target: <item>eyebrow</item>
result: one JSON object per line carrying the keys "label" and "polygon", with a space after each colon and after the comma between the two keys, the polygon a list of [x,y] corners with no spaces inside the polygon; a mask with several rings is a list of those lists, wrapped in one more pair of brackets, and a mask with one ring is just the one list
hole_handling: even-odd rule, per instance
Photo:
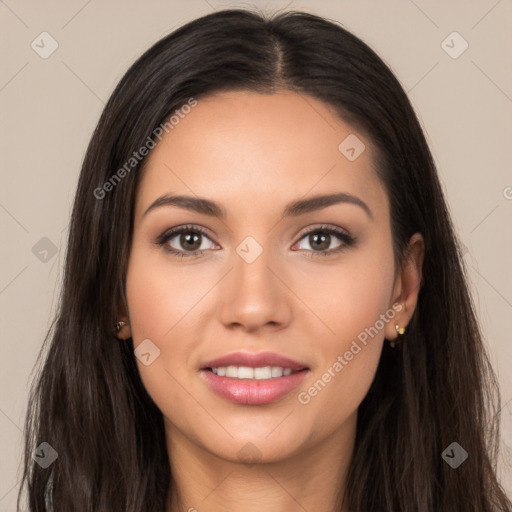
{"label": "eyebrow", "polygon": [[[363,209],[370,219],[374,219],[372,212],[366,203],[358,197],[348,193],[335,193],[326,195],[319,195],[305,199],[298,200],[287,204],[283,212],[283,217],[295,217],[331,206],[335,204],[346,203],[356,205]],[[144,216],[156,208],[166,206],[174,206],[224,220],[227,216],[226,210],[216,203],[208,199],[197,197],[165,194],[156,199],[146,210],[143,215]]]}

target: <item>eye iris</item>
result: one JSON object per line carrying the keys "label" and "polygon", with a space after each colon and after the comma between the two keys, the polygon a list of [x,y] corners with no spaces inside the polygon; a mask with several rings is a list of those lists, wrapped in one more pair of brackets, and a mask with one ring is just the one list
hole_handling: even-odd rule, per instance
{"label": "eye iris", "polygon": [[182,233],[180,237],[180,242],[183,247],[192,250],[197,250],[201,245],[199,241],[201,235],[195,233],[190,231]]}
{"label": "eye iris", "polygon": [[319,242],[319,245],[316,246],[316,248],[320,250],[327,250],[330,244],[330,235],[328,234],[320,234],[317,232],[309,235],[309,240],[311,247],[315,248],[315,245]]}

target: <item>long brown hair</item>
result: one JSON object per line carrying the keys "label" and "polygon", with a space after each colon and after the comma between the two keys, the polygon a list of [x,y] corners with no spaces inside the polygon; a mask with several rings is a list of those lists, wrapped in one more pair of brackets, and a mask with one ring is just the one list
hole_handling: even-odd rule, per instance
{"label": "long brown hair", "polygon": [[[132,233],[134,197],[146,159],[139,161],[107,190],[104,186],[172,113],[187,102],[223,90],[271,91],[286,89],[322,100],[372,141],[377,155],[376,168],[389,197],[394,251],[398,262],[412,233],[420,232],[425,239],[424,279],[416,310],[399,349],[384,347],[374,381],[359,408],[355,447],[349,470],[345,500],[351,511],[486,512],[511,510],[511,503],[496,478],[500,397],[496,379],[485,350],[468,287],[463,259],[427,142],[407,96],[396,77],[371,48],[337,23],[307,13],[285,12],[270,16],[246,10],[227,9],[196,19],[157,42],[131,66],[111,95],[92,137],[81,169],[70,226],[59,310],[40,351],[41,368],[31,390],[26,423],[24,470],[18,505],[26,483],[30,511],[54,510],[60,512],[148,512],[163,511],[172,479],[166,449],[163,417],[141,383],[131,343],[118,341],[112,330],[120,304],[126,304],[125,277]],[[59,455],[52,465],[44,469],[32,459],[34,448],[46,441]],[[469,457],[455,470],[441,455],[454,441],[467,451]]]}

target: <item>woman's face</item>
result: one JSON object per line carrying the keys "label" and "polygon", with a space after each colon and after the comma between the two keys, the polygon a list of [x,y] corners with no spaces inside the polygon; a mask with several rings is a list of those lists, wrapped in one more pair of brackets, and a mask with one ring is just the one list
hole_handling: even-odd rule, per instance
{"label": "woman's face", "polygon": [[[322,443],[354,432],[357,410],[374,378],[385,336],[391,339],[402,314],[394,303],[400,291],[394,265],[388,199],[374,169],[370,141],[332,113],[325,104],[313,98],[289,92],[262,94],[240,91],[218,94],[198,101],[150,153],[136,197],[134,231],[127,276],[128,315],[140,374],[146,389],[164,415],[168,440],[188,443],[193,449],[233,461],[249,460],[272,461],[287,459]],[[338,201],[308,202],[313,197],[343,194]],[[159,201],[164,196],[187,196],[188,202]],[[190,231],[167,236],[172,228],[188,226]]]}

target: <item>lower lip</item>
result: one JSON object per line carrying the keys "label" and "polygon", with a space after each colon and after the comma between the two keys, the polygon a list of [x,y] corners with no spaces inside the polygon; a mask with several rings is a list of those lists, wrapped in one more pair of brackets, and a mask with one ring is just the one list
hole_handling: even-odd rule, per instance
{"label": "lower lip", "polygon": [[209,370],[201,370],[201,374],[213,390],[222,397],[234,403],[249,405],[260,405],[274,402],[285,396],[300,384],[310,370],[306,369],[285,376],[268,379],[239,379],[220,376]]}

